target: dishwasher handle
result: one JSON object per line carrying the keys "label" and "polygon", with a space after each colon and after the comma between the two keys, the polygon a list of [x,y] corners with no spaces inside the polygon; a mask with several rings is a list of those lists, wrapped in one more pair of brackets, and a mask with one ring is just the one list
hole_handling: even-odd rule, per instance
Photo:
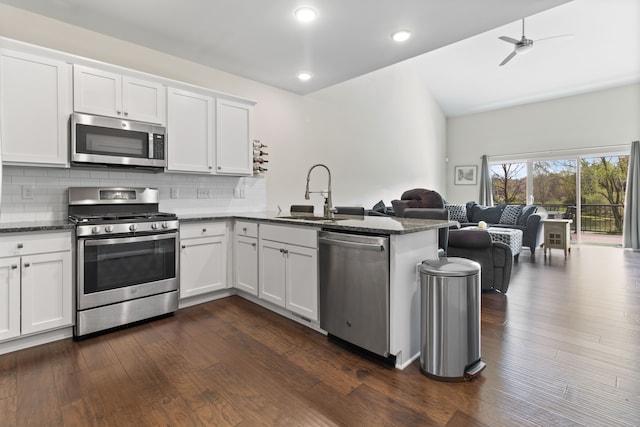
{"label": "dishwasher handle", "polygon": [[324,237],[319,237],[317,241],[321,244],[325,244],[339,246],[348,248],[384,251],[386,247],[382,244],[367,243],[355,242],[340,240],[333,239]]}

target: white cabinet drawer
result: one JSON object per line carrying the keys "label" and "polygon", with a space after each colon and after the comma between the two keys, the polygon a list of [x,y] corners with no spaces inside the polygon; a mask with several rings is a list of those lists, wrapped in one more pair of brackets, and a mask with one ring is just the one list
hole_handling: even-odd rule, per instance
{"label": "white cabinet drawer", "polygon": [[317,229],[307,227],[303,228],[290,226],[278,226],[263,223],[260,227],[260,238],[264,240],[269,240],[279,242],[284,242],[289,244],[313,248],[317,248]]}
{"label": "white cabinet drawer", "polygon": [[15,256],[65,251],[70,251],[72,246],[71,239],[71,232],[60,232],[44,233],[40,232],[36,234],[12,234],[2,235],[0,239],[0,257]]}
{"label": "white cabinet drawer", "polygon": [[235,221],[235,234],[239,236],[254,237],[258,237],[258,224],[254,222],[240,221]]}
{"label": "white cabinet drawer", "polygon": [[180,238],[185,239],[203,237],[209,237],[225,235],[226,233],[226,221],[221,221],[219,222],[202,222],[183,224],[180,225]]}

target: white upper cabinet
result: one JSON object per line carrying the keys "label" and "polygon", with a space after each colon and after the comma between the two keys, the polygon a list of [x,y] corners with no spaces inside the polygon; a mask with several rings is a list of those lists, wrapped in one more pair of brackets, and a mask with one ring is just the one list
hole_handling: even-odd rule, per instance
{"label": "white upper cabinet", "polygon": [[213,173],[214,165],[214,97],[172,88],[168,88],[168,113],[167,130],[168,164],[167,168],[169,171],[186,172]]}
{"label": "white upper cabinet", "polygon": [[251,132],[252,114],[253,106],[249,104],[231,101],[224,99],[218,98],[216,112],[216,173],[234,175],[251,175],[253,171],[253,158]]}
{"label": "white upper cabinet", "polygon": [[69,127],[68,122],[72,111],[71,94],[71,65],[63,61],[7,50],[0,50],[0,138],[2,142],[3,163],[25,165],[68,166]]}
{"label": "white upper cabinet", "polygon": [[231,101],[214,97],[205,93],[198,93],[175,88],[168,88],[168,119],[167,123],[168,165],[167,170],[177,172],[189,172],[228,175],[249,175],[253,173],[251,126],[253,104],[248,102]]}
{"label": "white upper cabinet", "polygon": [[143,80],[120,74],[92,68],[75,64],[73,76],[74,97],[74,111],[153,123],[165,124],[166,106],[165,86],[159,83]]}

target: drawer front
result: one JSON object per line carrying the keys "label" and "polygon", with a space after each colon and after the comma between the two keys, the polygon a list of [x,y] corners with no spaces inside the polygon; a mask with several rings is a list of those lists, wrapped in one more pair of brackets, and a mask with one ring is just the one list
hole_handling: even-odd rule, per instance
{"label": "drawer front", "polygon": [[0,256],[18,256],[43,253],[67,251],[71,251],[72,243],[71,231],[67,232],[51,233],[21,234],[7,234],[6,237],[0,235]]}
{"label": "drawer front", "polygon": [[317,248],[317,229],[306,227],[305,228],[289,226],[279,226],[267,224],[260,224],[260,238],[263,240],[268,240],[312,248]]}
{"label": "drawer front", "polygon": [[238,236],[254,237],[257,238],[258,234],[258,224],[254,222],[240,221],[235,221],[235,234]]}
{"label": "drawer front", "polygon": [[180,225],[180,238],[183,239],[219,236],[224,236],[226,233],[227,225],[225,221],[219,222],[203,222],[183,224]]}

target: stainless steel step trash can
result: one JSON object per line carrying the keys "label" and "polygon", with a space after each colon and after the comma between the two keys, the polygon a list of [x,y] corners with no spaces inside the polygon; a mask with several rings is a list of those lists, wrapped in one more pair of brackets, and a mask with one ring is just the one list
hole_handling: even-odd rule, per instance
{"label": "stainless steel step trash can", "polygon": [[422,373],[433,379],[444,381],[458,381],[469,380],[475,377],[486,367],[481,360],[480,344],[480,264],[469,259],[453,257],[442,257],[436,260],[425,260],[420,267],[421,293],[421,342],[420,365]]}

